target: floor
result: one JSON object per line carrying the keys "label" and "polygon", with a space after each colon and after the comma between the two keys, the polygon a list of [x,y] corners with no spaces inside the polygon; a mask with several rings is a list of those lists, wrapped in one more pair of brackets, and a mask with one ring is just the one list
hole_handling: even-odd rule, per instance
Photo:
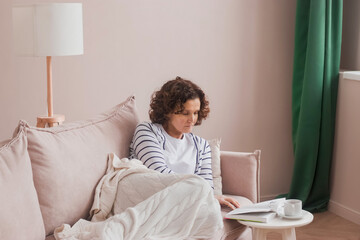
{"label": "floor", "polygon": [[[296,228],[296,234],[297,240],[360,240],[360,226],[354,223],[327,211],[328,212],[318,213],[314,214],[314,219],[312,223],[304,227]],[[269,233],[266,240],[281,240],[281,236],[276,233]]]}

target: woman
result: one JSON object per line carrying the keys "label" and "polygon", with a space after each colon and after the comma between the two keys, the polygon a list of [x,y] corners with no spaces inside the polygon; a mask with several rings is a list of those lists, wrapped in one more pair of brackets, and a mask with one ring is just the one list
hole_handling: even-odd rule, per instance
{"label": "woman", "polygon": [[[149,114],[151,123],[144,122],[137,126],[130,148],[131,158],[136,158],[142,161],[144,165],[151,169],[164,173],[196,174],[205,179],[213,189],[213,183],[211,165],[211,151],[208,142],[192,133],[193,126],[200,125],[204,118],[205,120],[210,110],[209,104],[203,91],[195,84],[191,81],[176,77],[176,79],[168,81],[162,86],[160,90],[154,93],[151,100]],[[233,209],[241,206],[234,198],[222,196],[215,196],[221,205],[227,206]]]}

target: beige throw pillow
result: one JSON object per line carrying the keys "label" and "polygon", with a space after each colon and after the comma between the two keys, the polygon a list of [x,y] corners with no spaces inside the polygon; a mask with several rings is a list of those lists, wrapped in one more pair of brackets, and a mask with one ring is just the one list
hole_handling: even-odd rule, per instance
{"label": "beige throw pillow", "polygon": [[55,228],[64,223],[72,225],[81,218],[87,219],[93,202],[94,191],[99,180],[105,174],[108,154],[113,151],[120,158],[129,156],[129,147],[135,128],[138,123],[138,118],[135,107],[135,97],[129,97],[126,101],[118,105],[111,110],[100,115],[92,119],[88,120],[64,124],[53,128],[38,128],[30,126],[26,124],[28,140],[28,149],[32,165],[35,185],[38,195],[43,218],[47,235],[51,234]]}
{"label": "beige throw pillow", "polygon": [[222,181],[220,163],[220,149],[221,139],[213,139],[208,141],[211,149],[212,163],[212,169],[214,188],[214,194],[217,195],[222,195]]}
{"label": "beige throw pillow", "polygon": [[23,125],[19,127],[17,135],[11,141],[7,141],[0,149],[0,239],[33,240],[45,239],[45,230],[36,192],[33,181],[33,178],[30,160],[27,150],[27,141]]}

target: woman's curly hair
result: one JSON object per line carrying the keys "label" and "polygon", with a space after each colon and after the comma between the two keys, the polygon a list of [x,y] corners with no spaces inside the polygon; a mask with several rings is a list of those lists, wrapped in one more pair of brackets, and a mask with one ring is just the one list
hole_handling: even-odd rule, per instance
{"label": "woman's curly hair", "polygon": [[199,98],[200,102],[200,110],[198,114],[198,118],[195,125],[200,125],[203,119],[206,119],[210,111],[209,107],[209,103],[203,91],[197,85],[192,82],[188,80],[183,79],[180,77],[176,77],[176,79],[168,81],[163,85],[159,91],[154,92],[151,98],[149,114],[150,119],[153,123],[164,124],[170,119],[166,116],[171,113],[180,114],[184,109],[184,105],[187,100],[191,100]]}

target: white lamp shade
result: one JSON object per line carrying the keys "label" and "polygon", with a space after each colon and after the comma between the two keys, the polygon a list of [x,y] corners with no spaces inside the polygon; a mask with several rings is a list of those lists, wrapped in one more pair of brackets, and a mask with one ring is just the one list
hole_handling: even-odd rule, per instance
{"label": "white lamp shade", "polygon": [[14,50],[17,55],[30,56],[55,56],[78,55],[83,54],[83,32],[82,9],[82,3],[46,3],[44,4],[38,4],[18,5],[13,7],[13,32]]}

